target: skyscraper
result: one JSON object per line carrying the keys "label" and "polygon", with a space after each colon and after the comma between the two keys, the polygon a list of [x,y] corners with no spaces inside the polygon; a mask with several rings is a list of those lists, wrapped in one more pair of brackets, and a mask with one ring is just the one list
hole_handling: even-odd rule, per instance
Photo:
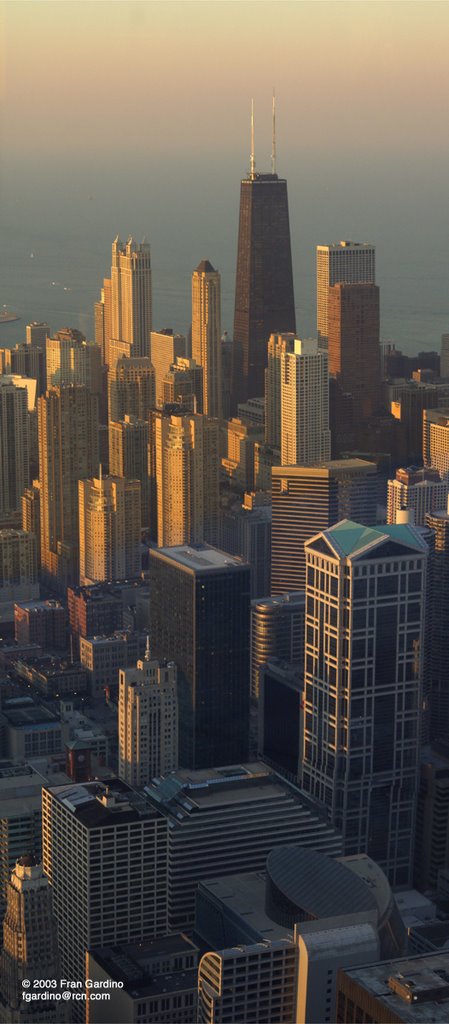
{"label": "skyscraper", "polygon": [[21,501],[22,495],[29,484],[30,444],[27,392],[25,388],[16,386],[9,377],[0,377],[0,528],[21,525]]}
{"label": "skyscraper", "polygon": [[219,420],[204,416],[192,414],[181,406],[169,406],[163,410],[152,413],[150,449],[151,495],[153,506],[153,526],[157,531],[157,542],[160,547],[171,546],[178,544],[217,543],[219,528]]}
{"label": "skyscraper", "polygon": [[423,671],[422,656],[428,547],[418,531],[407,525],[383,526],[375,530],[344,520],[306,542],[306,620],[304,742],[300,776],[304,790],[327,807],[331,821],[343,832],[346,854],[366,853],[378,862],[394,885],[411,885],[418,776]]}
{"label": "skyscraper", "polygon": [[272,598],[268,597],[251,601],[251,632],[250,677],[251,696],[257,700],[259,694],[259,670],[262,665],[275,661],[303,666],[304,658],[304,641],[305,597],[304,592],[291,592]]}
{"label": "skyscraper", "polygon": [[46,338],[49,333],[49,327],[48,323],[35,321],[26,325],[26,344],[31,346],[41,348],[45,353],[46,342]]}
{"label": "skyscraper", "polygon": [[328,339],[329,373],[335,377],[341,393],[352,395],[352,406],[354,423],[370,418],[378,409],[380,398],[380,351],[379,290],[375,284],[347,283],[338,283],[328,289]]}
{"label": "skyscraper", "polygon": [[79,510],[80,585],[88,585],[94,583],[135,578],[140,574],[141,564],[140,546],[141,540],[141,508],[140,481],[125,478],[100,475],[100,478],[84,479],[78,482]]}
{"label": "skyscraper", "polygon": [[118,722],[119,744],[119,776],[132,787],[140,789],[149,784],[153,778],[176,770],[178,766],[178,721],[177,672],[174,662],[166,663],[153,659],[148,650],[145,659],[137,662],[137,668],[120,669],[119,674],[119,713]]}
{"label": "skyscraper", "polygon": [[313,339],[301,340],[295,338],[291,346],[281,353],[280,359],[281,381],[281,465],[300,464],[305,465],[330,459],[329,406],[329,378],[327,353],[319,349],[317,341]]}
{"label": "skyscraper", "polygon": [[148,420],[139,420],[133,416],[125,415],[124,420],[119,422],[109,421],[109,471],[111,476],[126,478],[140,481],[141,487],[141,523],[143,529],[149,527],[150,520],[149,497],[148,453],[149,431],[149,425]]}
{"label": "skyscraper", "polygon": [[234,343],[235,357],[234,386],[239,400],[264,395],[264,373],[267,363],[267,345],[270,335],[275,332],[296,331],[296,324],[287,189],[287,182],[275,173],[275,146],[272,155],[272,173],[256,173],[253,136],[250,173],[241,181],[234,324]]}
{"label": "skyscraper", "polygon": [[221,418],[222,412],[221,347],[221,292],[220,275],[207,260],[202,260],[192,275],[192,357],[203,369],[203,393],[202,412],[209,416]]}
{"label": "skyscraper", "polygon": [[328,245],[317,245],[317,326],[318,338],[326,341],[328,337],[328,288],[338,283],[375,283],[375,247],[368,243],[360,243],[348,241],[342,241]]}
{"label": "skyscraper", "polygon": [[174,659],[178,668],[178,691],[180,722],[180,741],[179,760],[182,767],[201,768],[218,765],[239,763],[247,758],[249,726],[249,649],[250,567],[241,560],[206,545],[198,545],[193,548],[179,546],[150,551],[151,606],[150,617],[150,641],[155,657]]}
{"label": "skyscraper", "polygon": [[434,549],[430,557],[431,586],[429,595],[428,636],[426,675],[430,707],[430,739],[447,741],[449,733],[449,681],[448,676],[449,654],[449,640],[447,619],[449,598],[449,513],[444,507],[439,511],[434,511],[426,515],[426,525],[434,531],[435,541]]}
{"label": "skyscraper", "polygon": [[171,366],[175,363],[178,358],[187,358],[187,341],[185,335],[175,334],[171,328],[167,328],[156,332],[154,330],[151,335],[151,361],[154,368],[155,378],[155,404],[159,408],[164,404],[163,381]]}
{"label": "skyscraper", "polygon": [[98,399],[89,393],[86,388],[73,386],[65,388],[53,387],[38,400],[39,463],[41,498],[41,553],[42,575],[49,586],[61,591],[71,584],[77,584],[79,580],[79,537],[78,480],[91,477],[98,468]]}
{"label": "skyscraper", "polygon": [[94,319],[95,341],[100,348],[102,356],[102,361],[104,365],[109,365],[109,349],[112,332],[112,311],[111,288],[111,279],[105,278],[103,284],[100,295],[100,300],[94,304]]}
{"label": "skyscraper", "polygon": [[118,359],[108,371],[108,396],[109,420],[117,422],[122,421],[126,415],[134,416],[138,419],[147,420],[150,410],[155,406],[155,376],[153,367],[149,357],[129,358],[125,356]]}
{"label": "skyscraper", "polygon": [[443,480],[449,480],[449,407],[435,409],[424,409],[423,414],[423,459],[424,465],[438,470]]}
{"label": "skyscraper", "polygon": [[203,378],[204,374],[203,367],[199,365],[192,359],[177,357],[163,378],[162,385],[162,405],[178,403],[189,408],[191,412],[203,413]]}
{"label": "skyscraper", "polygon": [[305,560],[304,543],[320,530],[326,529],[343,518],[350,518],[369,526],[376,524],[377,500],[377,476],[375,464],[361,459],[323,461],[321,465],[308,466],[272,467],[272,545],[271,590],[273,595],[305,590]]}
{"label": "skyscraper", "polygon": [[124,344],[123,354],[134,357],[148,357],[150,353],[150,337],[152,326],[152,299],[150,246],[145,240],[139,244],[130,236],[125,246],[117,236],[112,246],[111,291],[111,322],[112,336],[109,355],[109,366],[114,364],[114,342]]}
{"label": "skyscraper", "polygon": [[397,469],[395,478],[388,480],[387,505],[387,521],[391,524],[395,524],[397,512],[403,510],[413,510],[414,516],[414,523],[418,526],[426,526],[426,513],[431,513],[435,510],[445,509],[447,505],[448,487],[447,482],[442,481],[437,470],[427,469],[417,469],[415,465],[407,468],[401,468]]}
{"label": "skyscraper", "polygon": [[295,333],[271,334],[268,344],[268,357],[267,368],[265,372],[265,444],[280,450],[281,446],[281,356],[283,352],[292,351],[295,338]]}
{"label": "skyscraper", "polygon": [[46,337],[46,371],[47,389],[54,385],[60,386],[75,385],[80,385],[85,387],[100,398],[102,387],[101,360],[101,350],[95,342],[88,342],[83,334],[74,328],[65,328],[55,333],[54,337]]}
{"label": "skyscraper", "polygon": [[[24,990],[33,989],[33,982],[38,981],[41,988],[45,988],[45,982],[56,981],[59,987],[60,970],[56,928],[56,922],[52,912],[52,894],[48,879],[43,873],[42,866],[33,856],[23,856],[17,863],[9,882],[7,890],[7,904],[3,927],[3,951],[0,957],[0,1021],[15,1024],[42,1018],[42,1003],[27,1004],[24,1000]],[[45,1020],[49,1024],[59,1024],[68,1018],[60,1001],[52,1000],[51,995],[45,1003]],[[51,993],[53,987],[49,983],[47,991]]]}

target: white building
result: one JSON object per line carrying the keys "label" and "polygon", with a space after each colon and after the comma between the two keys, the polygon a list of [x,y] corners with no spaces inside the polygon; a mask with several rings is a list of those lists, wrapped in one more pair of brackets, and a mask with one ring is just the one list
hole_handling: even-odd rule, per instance
{"label": "white building", "polygon": [[424,409],[423,414],[423,459],[424,465],[438,470],[443,480],[449,480],[449,407],[434,409]]}
{"label": "white building", "polygon": [[139,789],[150,783],[152,778],[176,770],[178,766],[178,724],[177,669],[173,662],[163,663],[151,658],[148,648],[145,659],[137,662],[137,667],[119,670],[119,716],[118,721],[119,743],[119,776],[132,787]]}
{"label": "white building", "polygon": [[329,404],[329,380],[327,352],[318,348],[318,342],[314,339],[299,340],[295,338],[291,350],[281,352],[281,465],[309,464],[313,462],[328,460],[330,455]]}
{"label": "white building", "polygon": [[328,291],[329,287],[339,283],[375,283],[375,247],[368,243],[360,243],[349,241],[341,241],[333,244],[317,246],[317,331],[319,340],[327,341],[328,335]]}
{"label": "white building", "polygon": [[397,512],[403,510],[414,510],[414,521],[417,526],[426,526],[426,513],[447,509],[448,483],[440,479],[439,473],[435,470],[410,468],[406,469],[397,469],[396,478],[388,481],[387,512],[387,523],[395,524]]}
{"label": "white building", "polygon": [[192,357],[198,365],[203,367],[203,413],[209,416],[221,418],[221,289],[220,275],[207,260],[202,260],[192,275]]}

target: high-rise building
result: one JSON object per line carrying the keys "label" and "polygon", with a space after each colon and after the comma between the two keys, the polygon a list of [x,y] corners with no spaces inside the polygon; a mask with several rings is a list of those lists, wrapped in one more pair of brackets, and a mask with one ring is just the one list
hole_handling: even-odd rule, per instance
{"label": "high-rise building", "polygon": [[290,592],[272,598],[268,597],[258,600],[253,600],[251,604],[251,641],[250,662],[251,696],[256,699],[259,694],[259,669],[264,665],[275,660],[303,667],[304,651],[305,596],[303,592]]}
{"label": "high-rise building", "polygon": [[424,409],[423,414],[423,458],[424,466],[433,468],[438,470],[443,480],[449,480],[449,407],[434,409]]}
{"label": "high-rise building", "polygon": [[435,510],[445,509],[447,505],[448,489],[448,484],[440,479],[438,471],[430,469],[419,469],[413,465],[407,468],[401,468],[397,470],[395,479],[388,480],[387,510],[387,523],[395,524],[397,512],[403,510],[414,510],[414,521],[417,526],[425,526],[427,513],[431,513]]}
{"label": "high-rise building", "polygon": [[79,651],[80,661],[87,673],[90,694],[95,698],[103,699],[106,691],[118,691],[119,675],[121,669],[128,668],[135,668],[137,660],[144,657],[147,635],[128,629],[116,630],[110,635],[94,635],[79,638]]}
{"label": "high-rise building", "polygon": [[339,1024],[350,1024],[354,1021],[374,1021],[378,1024],[420,1024],[431,1020],[435,1024],[446,1024],[449,1014],[449,984],[447,978],[449,971],[449,953],[445,949],[431,954],[410,956],[406,958],[384,960],[361,967],[348,968],[339,971],[335,1021]]}
{"label": "high-rise building", "polygon": [[449,749],[447,743],[447,728],[444,737],[445,742],[440,742],[433,747],[425,746],[422,751],[415,841],[415,862],[414,881],[420,892],[437,891],[439,872],[449,866]]}
{"label": "high-rise building", "polygon": [[280,450],[281,446],[281,354],[288,351],[293,351],[295,333],[271,334],[268,344],[268,355],[267,368],[265,372],[265,444]]}
{"label": "high-rise building", "polygon": [[36,538],[36,551],[38,568],[40,568],[40,489],[39,480],[33,480],[32,485],[24,490],[22,497],[22,527],[26,532],[33,533]]}
{"label": "high-rise building", "polygon": [[202,260],[192,275],[192,357],[203,369],[203,414],[221,419],[222,412],[221,349],[221,290],[220,275],[207,260]]}
{"label": "high-rise building", "polygon": [[213,544],[217,543],[219,532],[219,421],[213,418],[192,414],[182,406],[169,406],[162,410],[155,411],[151,416],[150,463],[151,484],[150,499],[152,503],[153,528],[159,547],[207,542]]}
{"label": "high-rise building", "polygon": [[343,833],[346,854],[365,852],[378,862],[394,885],[410,885],[412,876],[421,717],[427,546],[418,531],[407,525],[382,526],[376,530],[345,520],[306,542],[306,618],[304,738],[300,776],[303,788],[327,807],[330,819]]}
{"label": "high-rise building", "polygon": [[223,550],[242,557],[251,566],[251,598],[263,597],[270,592],[271,538],[271,504],[265,500],[267,496],[247,492],[244,496],[243,503],[239,501],[223,511],[221,521],[221,546]]}
{"label": "high-rise building", "polygon": [[162,405],[178,403],[188,408],[192,412],[203,413],[203,367],[199,365],[192,359],[177,357],[163,378],[162,385]]}
{"label": "high-rise building", "polygon": [[15,375],[28,378],[36,381],[38,395],[45,392],[46,377],[45,372],[45,350],[24,343],[20,343],[13,348],[6,348],[0,349],[0,370],[2,374],[6,374]]}
{"label": "high-rise building", "polygon": [[83,334],[74,328],[65,328],[55,333],[55,337],[46,337],[46,373],[47,389],[53,386],[81,385],[100,398],[102,389],[101,358],[101,350],[95,342],[88,342]]}
{"label": "high-rise building", "polygon": [[163,381],[171,366],[176,363],[177,358],[188,358],[187,341],[185,335],[175,334],[170,327],[157,332],[153,331],[151,335],[151,361],[154,368],[155,378],[155,403],[158,408],[162,407],[164,403],[164,394]]}
{"label": "high-rise building", "polygon": [[449,379],[449,334],[443,334],[441,338],[440,361],[440,377],[444,379]]}
{"label": "high-rise building", "polygon": [[99,475],[101,477],[82,480],[78,482],[80,582],[82,586],[106,581],[123,580],[139,576],[141,568],[141,504],[140,481],[125,478]]}
{"label": "high-rise building", "polygon": [[426,514],[426,526],[434,532],[434,545],[430,560],[430,570],[431,584],[428,597],[428,637],[426,671],[426,681],[429,700],[430,722],[430,739],[447,741],[449,734],[449,682],[448,675],[449,653],[449,635],[447,625],[447,611],[449,599],[449,512],[442,510]]}
{"label": "high-rise building", "polygon": [[327,353],[318,348],[318,343],[315,339],[300,340],[295,338],[289,347],[281,352],[280,360],[281,386],[281,465],[305,465],[330,459],[329,404],[329,378]]}
{"label": "high-rise building", "polygon": [[164,663],[152,658],[148,649],[145,659],[137,662],[137,667],[119,670],[119,712],[118,723],[119,745],[119,776],[133,788],[141,789],[150,783],[153,778],[176,770],[178,766],[178,721],[177,672],[174,662]]}
{"label": "high-rise building", "polygon": [[[150,338],[152,326],[152,298],[150,246],[145,240],[139,244],[130,236],[125,246],[117,236],[112,245],[111,292],[111,315],[112,343],[117,342],[123,345],[123,354],[132,357],[150,357]],[[114,345],[110,344],[109,365],[114,363]]]}
{"label": "high-rise building", "polygon": [[314,466],[292,466],[272,467],[272,541],[271,594],[276,595],[291,591],[305,590],[305,564],[304,543],[320,530],[326,529],[343,518],[349,518],[367,525],[376,524],[377,500],[377,476],[375,464],[356,458],[344,460],[333,460]]}
{"label": "high-rise building", "polygon": [[109,421],[109,471],[111,476],[138,480],[141,485],[141,519],[142,529],[150,526],[148,455],[149,429],[148,420],[139,420],[133,416],[125,415],[124,420],[119,422]]}
{"label": "high-rise building", "polygon": [[221,462],[222,468],[234,488],[242,493],[246,491],[250,492],[256,490],[255,471],[254,465],[255,461],[255,444],[263,442],[264,430],[261,426],[244,422],[238,418],[232,418],[224,424],[222,435],[223,457]]}
{"label": "high-rise building", "polygon": [[264,395],[264,374],[267,363],[267,343],[272,332],[296,331],[296,324],[287,189],[287,182],[276,175],[274,155],[272,161],[272,174],[260,173],[255,170],[254,149],[253,145],[250,172],[241,182],[234,321],[234,380],[235,396],[243,400],[249,397],[259,397]]}
{"label": "high-rise building", "polygon": [[67,616],[65,607],[57,600],[44,600],[28,601],[21,603],[16,603],[14,609],[14,625],[15,639],[19,645],[36,644],[42,648],[57,649],[61,650],[66,648],[67,638]]}
{"label": "high-rise building", "polygon": [[36,538],[33,534],[20,529],[0,529],[0,622],[12,622],[14,618],[14,606],[16,602],[39,598],[39,587],[37,567]]}
{"label": "high-rise building", "polygon": [[150,613],[150,644],[155,657],[173,659],[178,666],[178,690],[180,725],[179,763],[182,767],[199,768],[239,762],[247,758],[249,734],[249,651],[250,567],[241,560],[206,545],[196,545],[193,549],[186,546],[170,547],[150,551],[151,608]]}
{"label": "high-rise building", "polygon": [[49,334],[49,327],[48,323],[34,321],[27,325],[26,326],[26,344],[35,347],[42,349],[45,352],[47,334]]}
{"label": "high-rise building", "polygon": [[109,370],[108,377],[108,396],[109,420],[116,422],[122,421],[126,415],[131,415],[141,420],[147,420],[150,410],[155,406],[155,379],[153,366],[149,357],[131,358],[125,356],[118,359]]}
{"label": "high-rise building", "polygon": [[375,247],[368,243],[357,243],[349,241],[342,241],[328,245],[317,245],[317,326],[318,338],[326,341],[328,337],[328,296],[330,287],[338,283],[360,283],[375,284]]}
{"label": "high-rise building", "polygon": [[85,587],[68,587],[67,594],[68,614],[72,639],[78,652],[80,637],[108,636],[123,627],[123,602],[119,591],[107,584]]}
{"label": "high-rise building", "polygon": [[100,300],[94,304],[94,319],[95,341],[100,348],[102,357],[102,361],[104,365],[109,365],[109,347],[112,333],[111,279],[105,278],[101,289]]}
{"label": "high-rise building", "polygon": [[[29,855],[20,857],[8,883],[6,912],[3,924],[3,951],[0,957],[0,1019],[3,1024],[18,1024],[43,1018],[42,1004],[45,1008],[45,1021],[49,1024],[59,1024],[68,1019],[61,1001],[51,999],[52,982],[56,982],[59,991],[60,968],[55,918],[52,912],[52,894],[48,879],[43,873],[42,865]],[[37,981],[40,989],[47,989],[48,996],[45,1002],[27,1003],[23,993],[32,989]]]}
{"label": "high-rise building", "polygon": [[30,439],[27,392],[25,388],[16,386],[10,377],[0,377],[0,528],[21,525],[21,498],[30,481]]}
{"label": "high-rise building", "polygon": [[75,387],[52,388],[38,400],[39,458],[41,501],[41,555],[42,575],[49,586],[62,591],[69,585],[79,583],[79,535],[78,480],[91,477],[98,467],[98,399],[89,393],[85,387]]}
{"label": "high-rise building", "polygon": [[[52,886],[54,912],[57,923],[62,977],[84,981],[86,950],[96,946],[114,946],[122,942],[136,942],[167,934],[167,822],[165,817],[119,779],[42,788],[42,805],[43,866]],[[79,1002],[74,1011],[76,1020],[85,1020],[85,1005]]]}
{"label": "high-rise building", "polygon": [[328,293],[328,337],[329,373],[335,377],[340,393],[352,395],[352,413],[355,424],[359,421],[368,419],[377,411],[380,400],[380,351],[379,288],[373,284],[351,283],[338,283],[330,287]]}

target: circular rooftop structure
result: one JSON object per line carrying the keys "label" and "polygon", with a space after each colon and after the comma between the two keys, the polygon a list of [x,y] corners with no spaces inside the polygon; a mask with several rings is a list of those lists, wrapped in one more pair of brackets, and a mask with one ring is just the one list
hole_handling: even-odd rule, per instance
{"label": "circular rooftop structure", "polygon": [[311,849],[289,846],[273,849],[267,859],[266,911],[277,923],[290,927],[299,922],[378,909],[376,899],[365,882],[339,861]]}

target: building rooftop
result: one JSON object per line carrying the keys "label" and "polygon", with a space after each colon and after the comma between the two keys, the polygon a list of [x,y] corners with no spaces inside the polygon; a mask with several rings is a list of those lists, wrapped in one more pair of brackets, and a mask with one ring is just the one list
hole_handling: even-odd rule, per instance
{"label": "building rooftop", "polygon": [[227,553],[206,544],[186,545],[153,549],[149,552],[151,557],[172,561],[180,566],[202,574],[208,572],[232,568],[248,568],[248,564],[241,558]]}
{"label": "building rooftop", "polygon": [[306,476],[315,477],[319,476],[325,477],[335,473],[339,473],[347,471],[354,473],[358,471],[365,473],[375,473],[377,469],[376,463],[360,458],[348,458],[331,460],[304,465],[292,465],[274,466],[272,471],[274,476],[295,476],[302,477]]}
{"label": "building rooftop", "polygon": [[196,967],[185,970],[170,969],[161,974],[153,965],[162,958],[169,962],[175,956],[193,955],[195,964],[198,958],[198,948],[185,934],[171,934],[161,939],[149,940],[138,943],[95,948],[90,951],[90,956],[114,980],[123,982],[123,987],[127,994],[136,999],[144,997],[184,990],[196,987]]}
{"label": "building rooftop", "polygon": [[27,728],[45,725],[47,726],[52,724],[55,726],[59,725],[59,720],[56,714],[41,705],[32,704],[24,707],[3,707],[1,712],[6,719],[9,725],[15,728]]}
{"label": "building rooftop", "polygon": [[[427,552],[427,546],[417,530],[407,524],[382,525],[378,528],[368,527],[345,519],[323,532],[322,536],[326,539],[335,550],[336,554],[351,557],[367,553],[377,546],[381,547],[383,543],[389,539],[401,546],[422,552]],[[306,543],[306,547],[314,548],[314,539]],[[381,549],[378,557],[382,557]]]}
{"label": "building rooftop", "polygon": [[44,600],[33,600],[19,603],[15,603],[15,607],[27,611],[36,612],[40,611],[45,612],[50,612],[56,609],[64,610],[62,605],[59,600],[53,599],[46,599]]}
{"label": "building rooftop", "polygon": [[[391,960],[368,966],[345,970],[344,975],[358,984],[384,1008],[385,1020],[390,1013],[390,1019],[412,1024],[446,1024],[449,1019],[449,952],[438,953]],[[350,998],[357,1000],[357,996],[354,992]]]}
{"label": "building rooftop", "polygon": [[67,809],[87,828],[100,828],[133,821],[139,821],[145,818],[150,819],[156,817],[158,813],[144,797],[133,790],[119,779],[114,777],[109,779],[83,784],[74,784],[53,787],[49,786],[45,787],[57,801]]}
{"label": "building rooftop", "polygon": [[216,273],[216,271],[208,260],[202,260],[196,268],[195,273]]}
{"label": "building rooftop", "polygon": [[355,242],[348,240],[350,241],[340,241],[328,244],[323,244],[317,245],[317,250],[325,251],[330,250],[338,250],[350,248],[365,249],[373,249],[375,248],[373,244],[368,242]]}
{"label": "building rooftop", "polygon": [[267,876],[282,898],[306,913],[308,918],[334,917],[366,910],[377,910],[376,899],[365,881],[358,877],[342,860],[336,860],[316,851],[295,846],[287,846],[273,849],[267,858]]}

